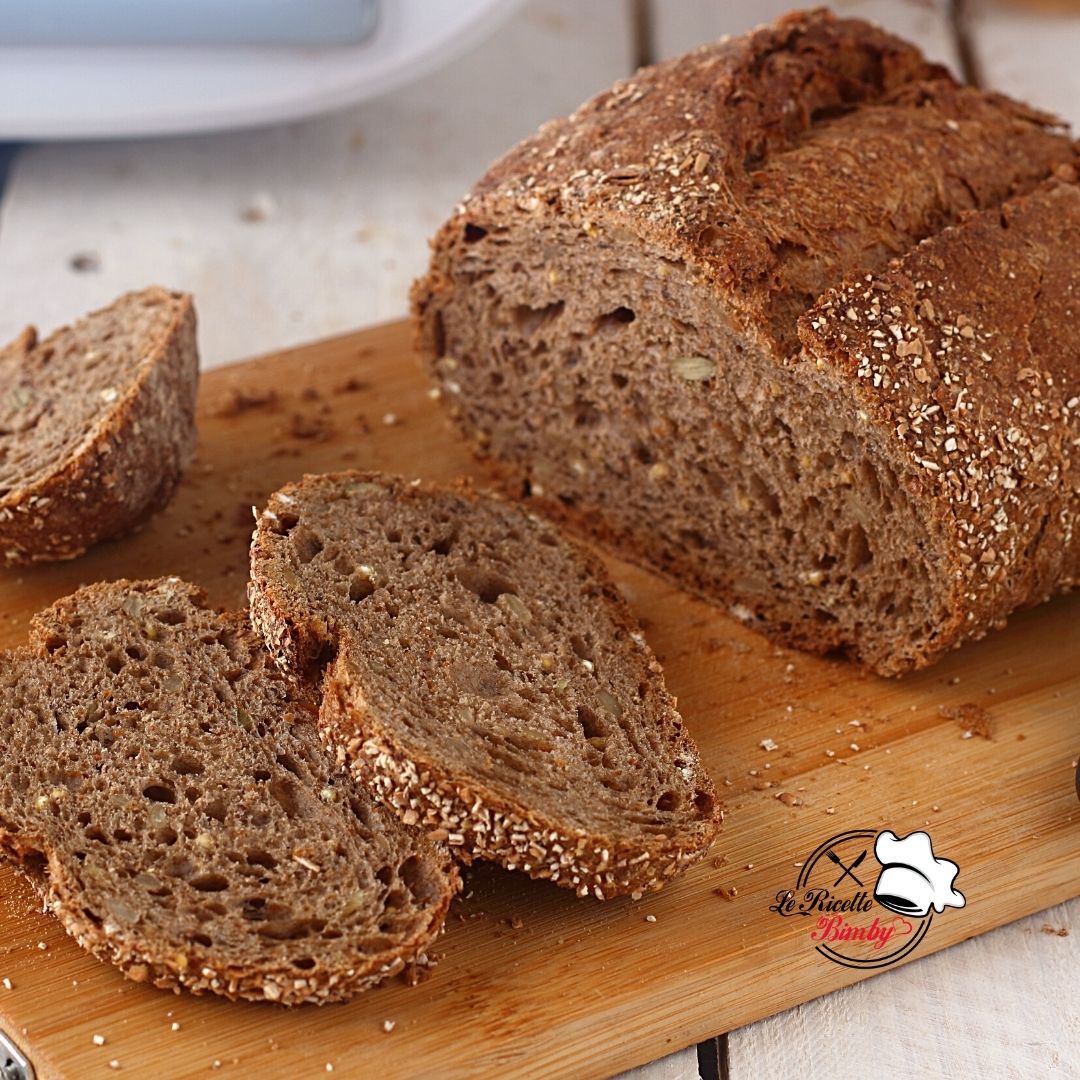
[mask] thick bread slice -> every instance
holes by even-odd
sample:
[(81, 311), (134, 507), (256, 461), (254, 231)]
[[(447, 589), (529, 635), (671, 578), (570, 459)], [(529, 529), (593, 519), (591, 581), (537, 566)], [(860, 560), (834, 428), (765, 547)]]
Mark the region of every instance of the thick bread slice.
[(40, 341), (32, 327), (0, 352), (0, 563), (15, 564), (73, 558), (98, 541), (125, 533), (168, 502), (192, 456), (195, 443), (194, 415), (198, 370), (194, 309), (189, 295), (152, 288), (131, 294)]
[(326, 663), (320, 721), (324, 736), (362, 779), (407, 821), (443, 831), (456, 854), (487, 858), (599, 898), (656, 888), (706, 851), (719, 819), (713, 786), (665, 686), (662, 671), (600, 562), (512, 504), (467, 489), (442, 490), (375, 474), (313, 475), (274, 494), (258, 520), (252, 547), (251, 620), (286, 667)]
[(34, 618), (29, 646), (0, 656), (0, 717), (6, 761), (0, 780), (0, 851), (22, 864), (68, 932), (95, 955), (120, 967), (129, 978), (163, 987), (290, 1004), (343, 1000), (419, 959), (439, 931), (459, 881), (448, 852), (380, 807), (346, 774), (335, 770), (319, 742), (311, 694), (278, 672), (244, 616), (210, 611), (200, 589), (172, 578), (146, 582), (121, 581), (84, 588)]
[[(958, 85), (911, 46), (865, 23), (818, 12), (792, 15), (745, 37), (719, 42), (642, 72), (543, 128), (495, 165), (435, 238), (430, 273), (414, 290), (422, 353), (458, 426), (492, 462), (505, 486), (539, 508), (722, 605), (785, 641), (815, 651), (843, 649), (884, 674), (930, 663), (950, 635), (925, 625), (951, 598), (944, 590), (904, 611), (904, 549), (923, 553), (934, 510), (917, 494), (889, 516), (878, 495), (900, 478), (860, 416), (855, 380), (815, 378), (813, 365), (799, 364), (799, 317), (829, 288), (878, 270), (971, 211), (991, 208), (1032, 189), (1077, 153), (1050, 117), (994, 94)], [(895, 578), (895, 596), (867, 578), (878, 564)], [(1004, 618), (1013, 593), (1001, 592), (992, 619)], [(978, 632), (982, 615), (959, 617)], [(1078, 255), (1058, 248), (1059, 266)], [(881, 649), (890, 634), (901, 648)]]

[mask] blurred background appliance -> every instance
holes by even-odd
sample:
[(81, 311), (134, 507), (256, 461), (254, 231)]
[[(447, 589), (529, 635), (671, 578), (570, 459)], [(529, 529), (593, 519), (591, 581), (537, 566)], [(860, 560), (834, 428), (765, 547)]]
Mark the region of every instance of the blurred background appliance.
[(0, 0), (0, 141), (145, 136), (217, 130), (279, 122), (346, 106), (402, 85), (451, 60), (488, 33), (519, 5), (519, 0), (207, 0), (165, 4), (147, 0)]

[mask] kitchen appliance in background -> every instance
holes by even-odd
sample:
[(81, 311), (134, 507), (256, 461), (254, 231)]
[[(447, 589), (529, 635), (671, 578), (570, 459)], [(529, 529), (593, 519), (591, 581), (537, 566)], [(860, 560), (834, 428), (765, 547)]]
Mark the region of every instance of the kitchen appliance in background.
[(140, 0), (40, 0), (28, 5), (24, 0), (0, 0), (0, 46), (212, 45), (351, 45), (360, 43), (373, 31), (377, 16), (378, 0), (231, 0), (224, 4), (216, 0), (186, 0), (182, 5)]
[(520, 4), (521, 0), (251, 0), (193, 0), (171, 5), (151, 0), (0, 0), (0, 141), (145, 136), (228, 129), (296, 119), (366, 99), (418, 78), (477, 42)]

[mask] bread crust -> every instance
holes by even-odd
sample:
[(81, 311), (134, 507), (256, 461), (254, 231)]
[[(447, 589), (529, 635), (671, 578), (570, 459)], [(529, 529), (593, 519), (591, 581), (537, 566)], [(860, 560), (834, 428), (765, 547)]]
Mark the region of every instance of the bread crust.
[[(282, 494), (293, 509), (303, 501), (303, 481), (277, 492), (259, 519), (252, 541), (252, 576), (249, 585), (251, 620), (281, 667), (288, 672), (311, 666), (326, 645), (336, 654), (321, 675), (320, 729), (339, 762), (408, 824), (420, 825), (451, 845), (454, 855), (466, 863), (479, 856), (598, 899), (657, 890), (687, 866), (703, 857), (717, 834), (723, 817), (713, 784), (688, 736), (681, 737), (694, 785), (706, 794), (711, 808), (708, 818), (644, 845), (573, 829), (519, 805), (512, 804), (478, 780), (455, 777), (430, 757), (421, 759), (398, 743), (376, 710), (366, 704), (350, 662), (351, 645), (346, 634), (317, 615), (309, 626), (288, 602), (288, 586), (275, 575), (264, 518), (274, 519)], [(596, 555), (571, 543), (616, 621), (638, 650), (654, 696), (675, 706), (664, 685), (662, 669), (645, 640), (626, 602)], [(475, 502), (493, 496), (476, 492), (467, 480), (456, 483), (454, 493)], [(386, 482), (375, 474), (341, 474), (360, 482)]]
[[(45, 476), (26, 486), (16, 487), (0, 498), (0, 551), (7, 566), (76, 558), (97, 542), (127, 533), (168, 504), (193, 456), (196, 438), (194, 415), (198, 376), (195, 312), (191, 296), (151, 287), (140, 295), (175, 308), (167, 329), (109, 411), (85, 435), (75, 455), (56, 462)], [(38, 343), (31, 327), (10, 348), (25, 354), (32, 347), (47, 348), (51, 339)]]
[[(645, 71), (589, 101), (570, 117), (551, 122), (495, 163), (434, 238), (430, 270), (412, 291), (418, 348), (458, 427), (510, 496), (528, 495), (538, 510), (709, 599), (744, 609), (749, 602), (734, 588), (705, 579), (689, 551), (658, 566), (652, 550), (618, 535), (586, 499), (535, 490), (532, 462), (504, 456), (484, 423), (499, 413), (494, 392), (470, 415), (466, 380), (454, 371), (459, 343), (448, 338), (443, 313), (462, 290), (484, 288), (479, 248), (514, 230), (528, 231), (538, 249), (556, 225), (579, 230), (582, 260), (596, 247), (628, 241), (655, 256), (657, 278), (672, 265), (687, 266), (696, 286), (747, 345), (781, 369), (800, 370), (799, 316), (829, 290), (859, 279), (868, 265), (885, 272), (889, 262), (981, 207), (992, 217), (1003, 200), (1032, 191), (1055, 169), (1072, 169), (1078, 147), (1060, 133), (1054, 117), (996, 95), (957, 85), (939, 66), (925, 62), (915, 48), (859, 20), (840, 20), (821, 10), (792, 14), (743, 38), (721, 41)], [(1002, 623), (1009, 610), (1069, 586), (1076, 574), (1054, 559), (1056, 580), (1040, 570), (1035, 584), (969, 597), (945, 584), (940, 595), (951, 614), (918, 643), (894, 635), (890, 652), (851, 640), (834, 624), (792, 627), (767, 602), (753, 603), (746, 621), (789, 644), (822, 653), (841, 648), (880, 674), (892, 675), (928, 665), (949, 648)], [(938, 485), (897, 446), (906, 482), (945, 544), (955, 532), (954, 518), (937, 507)], [(833, 364), (837, 392), (852, 402), (862, 391), (855, 373)], [(874, 431), (890, 448), (897, 439), (884, 419)], [(534, 291), (539, 306), (556, 299), (559, 286)], [(961, 279), (973, 279), (980, 255), (976, 249)], [(896, 155), (895, 132), (905, 133), (906, 157)], [(514, 394), (516, 375), (508, 367), (504, 385)], [(538, 381), (537, 400), (548, 400)]]
[(660, 841), (647, 847), (626, 845), (584, 831), (568, 832), (556, 823), (514, 807), (480, 785), (466, 786), (447, 775), (436, 763), (409, 757), (380, 726), (378, 716), (353, 700), (348, 679), (335, 670), (325, 682), (319, 723), (339, 762), (405, 820), (423, 824), (434, 836), (450, 844), (457, 857), (467, 864), (479, 857), (574, 890), (581, 897), (591, 896), (599, 900), (656, 891), (707, 853), (724, 815), (717, 809), (712, 828), (701, 829), (698, 835)]

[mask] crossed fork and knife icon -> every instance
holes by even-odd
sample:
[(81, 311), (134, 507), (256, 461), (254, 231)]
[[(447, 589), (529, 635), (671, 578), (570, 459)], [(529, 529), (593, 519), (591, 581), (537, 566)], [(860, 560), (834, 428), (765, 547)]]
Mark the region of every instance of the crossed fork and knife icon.
[(843, 871), (834, 884), (833, 888), (838, 887), (845, 877), (849, 877), (860, 887), (864, 887), (860, 879), (855, 875), (854, 870), (857, 869), (864, 860), (868, 852), (864, 850), (855, 859), (850, 866), (845, 865), (843, 861), (831, 849), (825, 852), (827, 858)]

